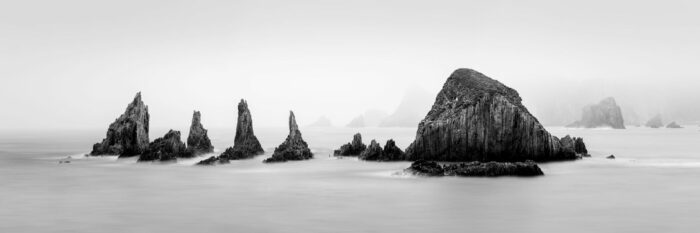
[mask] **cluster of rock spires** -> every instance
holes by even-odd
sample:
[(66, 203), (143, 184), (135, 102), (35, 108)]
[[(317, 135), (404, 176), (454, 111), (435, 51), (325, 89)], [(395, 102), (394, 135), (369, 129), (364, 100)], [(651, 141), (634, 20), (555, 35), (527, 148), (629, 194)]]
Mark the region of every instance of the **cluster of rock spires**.
[(604, 99), (599, 103), (595, 105), (591, 105), (584, 107), (581, 120), (574, 122), (566, 127), (581, 127), (586, 128), (607, 127), (611, 127), (615, 129), (625, 129), (624, 120), (622, 114), (621, 108), (617, 104), (613, 96), (608, 98)]
[(139, 92), (127, 107), (126, 111), (110, 125), (105, 139), (100, 143), (95, 144), (90, 155), (96, 156), (101, 155), (118, 155), (121, 157), (127, 157), (140, 155), (138, 161), (170, 161), (180, 158), (189, 158), (200, 154), (212, 152), (213, 148), (207, 135), (207, 131), (201, 124), (201, 114), (196, 111), (194, 112), (187, 145), (181, 141), (181, 135), (179, 131), (170, 130), (164, 136), (149, 143), (148, 132), (149, 134), (149, 117), (148, 108), (142, 101), (141, 93)]
[(425, 118), (419, 124), (415, 140), (406, 150), (406, 160), (460, 161), (524, 161), (528, 160), (539, 161), (565, 160), (576, 159), (575, 149), (570, 148), (556, 137), (552, 136), (522, 104), (519, 94), (514, 90), (476, 71), (469, 69), (457, 69), (448, 79), (439, 93), (432, 108)]
[(222, 154), (217, 157), (213, 156), (207, 159), (200, 161), (197, 165), (212, 165), (216, 163), (227, 163), (231, 160), (247, 159), (265, 153), (260, 143), (254, 133), (253, 127), (252, 116), (245, 100), (241, 100), (238, 105), (238, 114), (235, 139), (234, 140), (234, 146), (226, 149)]
[(285, 162), (291, 160), (305, 160), (313, 158), (313, 155), (308, 147), (308, 145), (303, 139), (301, 133), (298, 128), (294, 113), (290, 110), (289, 123), (289, 134), (284, 142), (276, 148), (272, 156), (264, 161), (265, 163), (280, 162)]
[(376, 161), (396, 161), (405, 160), (404, 153), (401, 149), (397, 147), (393, 138), (387, 141), (383, 149), (377, 141), (373, 139), (368, 147), (362, 141), (361, 133), (356, 133), (353, 137), (353, 141), (342, 146), (339, 149), (334, 151), (334, 156), (358, 156), (361, 160)]
[[(373, 139), (368, 147), (363, 143), (360, 133), (354, 135), (352, 142), (342, 146), (333, 153), (339, 156), (357, 156), (362, 160), (383, 161), (395, 161), (402, 160), (415, 161), (407, 171), (418, 174), (460, 176), (499, 176), (503, 175), (534, 176), (544, 174), (534, 161), (569, 160), (589, 156), (583, 139), (567, 136), (561, 139), (550, 135), (534, 116), (522, 105), (520, 96), (516, 91), (476, 71), (469, 69), (457, 69), (447, 80), (426, 117), (419, 124), (414, 142), (403, 152), (392, 140), (388, 140), (383, 148)], [(106, 138), (93, 146), (92, 155), (115, 154), (122, 156), (142, 155), (139, 161), (166, 161), (213, 152), (213, 147), (201, 122), (200, 112), (194, 112), (186, 147), (181, 141), (179, 132), (171, 130), (164, 136), (148, 144), (148, 108), (142, 103), (140, 92), (123, 115), (110, 125)], [(198, 165), (210, 165), (218, 163), (226, 163), (230, 160), (251, 158), (264, 152), (253, 131), (252, 118), (245, 99), (238, 104), (238, 120), (234, 145), (220, 155), (200, 161)], [(312, 159), (313, 155), (299, 130), (294, 114), (290, 110), (289, 123), (289, 134), (284, 142), (275, 149), (273, 154), (265, 163)], [(588, 114), (584, 113), (585, 122), (603, 119), (613, 127), (624, 126), (622, 119), (599, 112), (620, 112), (613, 99), (606, 99), (597, 107), (591, 107)], [(437, 162), (469, 162), (458, 164), (452, 163), (441, 165)]]

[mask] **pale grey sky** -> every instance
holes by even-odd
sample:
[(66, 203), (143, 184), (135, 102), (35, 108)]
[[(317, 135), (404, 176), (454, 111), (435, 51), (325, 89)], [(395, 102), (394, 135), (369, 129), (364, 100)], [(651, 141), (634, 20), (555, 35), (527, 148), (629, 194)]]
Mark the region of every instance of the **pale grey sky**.
[(700, 81), (700, 3), (693, 1), (378, 1), (301, 1), (101, 1), (89, 0), (0, 1), (0, 108), (0, 129), (47, 128), (104, 128), (120, 114), (137, 91), (141, 91), (150, 111), (152, 127), (187, 129), (193, 109), (202, 111), (205, 127), (230, 127), (234, 126), (235, 106), (241, 97), (249, 101), (256, 126), (280, 126), (286, 124), (288, 110), (293, 109), (302, 125), (310, 124), (323, 114), (342, 126), (367, 109), (381, 109), (391, 114), (408, 88), (417, 87), (436, 94), (449, 74), (458, 67), (473, 68), (518, 90), (527, 105), (536, 116), (552, 111), (553, 102), (595, 102), (607, 96), (618, 96), (618, 102), (633, 105), (646, 115), (661, 111), (678, 113), (679, 109), (666, 106), (678, 99), (699, 118)]

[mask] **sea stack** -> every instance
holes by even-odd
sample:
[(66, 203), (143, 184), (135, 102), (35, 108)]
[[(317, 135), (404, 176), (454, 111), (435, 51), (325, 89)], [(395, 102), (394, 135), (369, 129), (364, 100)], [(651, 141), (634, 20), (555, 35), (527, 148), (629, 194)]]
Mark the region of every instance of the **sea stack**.
[(159, 138), (150, 143), (148, 148), (142, 153), (138, 160), (139, 162), (150, 161), (169, 161), (174, 160), (177, 158), (185, 158), (193, 156), (188, 152), (187, 148), (181, 140), (181, 135), (179, 131), (170, 130), (161, 138)]
[(143, 103), (140, 92), (138, 92), (132, 102), (127, 106), (126, 111), (109, 126), (105, 139), (100, 143), (94, 144), (90, 155), (118, 155), (121, 157), (126, 157), (138, 155), (142, 153), (148, 148), (149, 142), (149, 118), (148, 107)]
[(303, 139), (301, 133), (298, 128), (294, 113), (290, 110), (289, 123), (289, 134), (285, 141), (280, 145), (276, 148), (272, 156), (264, 161), (265, 163), (278, 162), (285, 162), (291, 160), (304, 160), (311, 159), (313, 155), (308, 147), (307, 143)]
[(190, 128), (189, 134), (187, 140), (187, 149), (194, 155), (199, 155), (213, 152), (214, 147), (212, 145), (207, 133), (208, 132), (201, 123), (201, 113), (198, 111), (194, 111)]
[(458, 69), (449, 77), (438, 95), (432, 108), (424, 119), (419, 124), (415, 141), (406, 149), (406, 159), (411, 160), (463, 161), (524, 161), (528, 160), (543, 161), (577, 159), (576, 154), (563, 149), (559, 139), (551, 135), (527, 109), (522, 105), (520, 96), (516, 91), (474, 70), (468, 69)]
[(610, 97), (603, 100), (597, 104), (584, 107), (581, 120), (574, 122), (566, 127), (579, 127), (588, 128), (607, 127), (611, 127), (615, 129), (625, 129), (625, 127), (621, 109), (617, 104), (613, 97)]
[(380, 160), (382, 156), (382, 149), (380, 145), (375, 141), (377, 140), (372, 140), (369, 145), (359, 156), (360, 159), (365, 160), (374, 160), (372, 161)]
[(263, 154), (264, 152), (260, 143), (254, 133), (253, 126), (252, 116), (248, 107), (247, 102), (242, 98), (238, 105), (238, 113), (236, 133), (234, 141), (234, 146), (227, 148), (225, 152), (220, 155), (220, 159), (233, 160), (252, 158), (257, 155)]
[(367, 147), (362, 141), (362, 137), (360, 133), (356, 133), (353, 137), (353, 138), (352, 142), (341, 146), (340, 149), (334, 151), (334, 155), (339, 156), (356, 156), (363, 152)]
[(374, 161), (396, 161), (405, 160), (405, 154), (401, 149), (397, 147), (393, 139), (389, 139), (385, 144), (383, 150), (380, 145), (374, 140), (371, 141), (370, 146), (365, 149), (360, 155), (359, 158), (363, 160)]
[(646, 124), (647, 127), (654, 128), (658, 128), (663, 127), (662, 115), (661, 117), (660, 113), (649, 120)]

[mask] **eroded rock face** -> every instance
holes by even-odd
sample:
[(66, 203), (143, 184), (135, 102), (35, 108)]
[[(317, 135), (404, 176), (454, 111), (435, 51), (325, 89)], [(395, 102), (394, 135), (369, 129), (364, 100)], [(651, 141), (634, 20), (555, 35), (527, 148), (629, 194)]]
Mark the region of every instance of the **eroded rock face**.
[(469, 69), (457, 69), (448, 79), (438, 95), (432, 108), (425, 118), (419, 123), (415, 141), (406, 149), (406, 159), (411, 160), (463, 161), (522, 161), (529, 160), (542, 161), (576, 159), (575, 154), (564, 151), (558, 139), (549, 134), (533, 115), (522, 105), (520, 96), (516, 91), (476, 71)]
[(213, 152), (214, 148), (207, 134), (208, 132), (201, 123), (201, 114), (198, 110), (193, 113), (192, 121), (189, 133), (187, 140), (187, 148), (193, 155), (197, 155), (209, 153)]
[(647, 127), (654, 128), (658, 128), (663, 127), (663, 123), (661, 115), (656, 115), (656, 116), (649, 120), (646, 124)]
[(383, 153), (381, 146), (375, 141), (377, 140), (372, 140), (370, 144), (359, 156), (360, 159), (365, 160), (374, 160), (372, 161), (381, 160), (382, 158), (382, 151)]
[(303, 139), (301, 133), (298, 128), (295, 118), (294, 113), (290, 110), (289, 123), (289, 134), (285, 141), (280, 145), (276, 148), (272, 156), (264, 161), (265, 163), (276, 162), (285, 162), (291, 160), (305, 160), (313, 158), (313, 155), (308, 147), (308, 145)]
[(599, 103), (595, 105), (591, 105), (584, 107), (581, 120), (580, 120), (569, 125), (566, 127), (581, 127), (586, 128), (607, 127), (611, 127), (615, 129), (625, 129), (624, 120), (622, 114), (621, 108), (617, 105), (615, 100), (612, 96), (603, 100)]
[(575, 136), (574, 140), (574, 144), (575, 152), (578, 154), (580, 154), (585, 157), (589, 157), (588, 151), (584, 142), (582, 138), (576, 138)]
[(380, 160), (387, 161), (393, 161), (404, 160), (405, 158), (405, 154), (400, 148), (396, 146), (395, 142), (393, 139), (389, 139), (386, 143), (382, 152), (382, 159)]
[(192, 154), (188, 151), (186, 146), (181, 140), (181, 135), (179, 131), (170, 130), (162, 137), (157, 139), (149, 144), (148, 148), (143, 152), (139, 158), (138, 162), (153, 161), (166, 161), (175, 160), (178, 158), (185, 158), (192, 157)]
[(90, 155), (118, 155), (121, 157), (126, 157), (138, 155), (142, 153), (148, 148), (149, 142), (149, 117), (148, 108), (143, 102), (141, 98), (141, 93), (139, 92), (127, 107), (125, 112), (110, 125), (107, 132), (106, 137), (101, 143), (97, 143), (93, 145), (93, 149)]
[(340, 147), (340, 149), (334, 151), (334, 155), (339, 156), (356, 156), (362, 153), (367, 147), (362, 141), (362, 138), (360, 133), (356, 133), (353, 137), (352, 143), (348, 143)]
[(674, 121), (674, 122), (669, 123), (666, 127), (667, 128), (682, 128), (681, 126)]
[(405, 171), (416, 175), (431, 176), (450, 176), (473, 177), (487, 177), (510, 176), (539, 176), (544, 174), (537, 164), (533, 161), (519, 162), (488, 162), (484, 163), (476, 161), (465, 163), (441, 165), (438, 162), (419, 160), (409, 166)]
[(220, 157), (230, 160), (244, 159), (251, 158), (257, 155), (263, 154), (264, 152), (260, 143), (254, 133), (252, 117), (246, 101), (242, 99), (238, 105), (238, 114), (236, 134), (233, 147), (227, 148), (224, 153), (221, 154)]

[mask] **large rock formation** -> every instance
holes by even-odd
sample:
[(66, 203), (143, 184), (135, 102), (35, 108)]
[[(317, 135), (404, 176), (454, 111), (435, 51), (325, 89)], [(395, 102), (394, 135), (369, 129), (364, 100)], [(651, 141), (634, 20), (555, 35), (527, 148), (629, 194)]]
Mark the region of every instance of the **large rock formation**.
[(272, 156), (263, 161), (267, 163), (274, 162), (285, 162), (289, 160), (304, 160), (313, 158), (313, 155), (308, 147), (307, 143), (303, 139), (300, 131), (296, 122), (294, 113), (290, 110), (289, 123), (289, 134), (285, 141), (280, 145), (276, 148)]
[(404, 171), (417, 175), (432, 176), (451, 176), (474, 177), (486, 177), (509, 176), (539, 176), (544, 174), (537, 164), (532, 161), (520, 162), (488, 162), (484, 163), (477, 161), (466, 163), (441, 165), (435, 162), (420, 160), (415, 162), (408, 168)]
[(364, 151), (367, 147), (362, 141), (362, 138), (360, 133), (356, 133), (353, 137), (353, 138), (352, 142), (341, 146), (340, 149), (334, 151), (334, 155), (339, 156), (354, 156), (358, 155)]
[(193, 155), (197, 155), (209, 153), (213, 152), (214, 148), (207, 134), (207, 130), (203, 126), (201, 123), (201, 113), (198, 111), (194, 111), (193, 115), (189, 133), (187, 140), (187, 148)]
[(649, 120), (646, 124), (647, 127), (654, 128), (658, 128), (663, 127), (663, 123), (662, 118), (660, 114), (658, 114)]
[(569, 125), (566, 127), (582, 127), (586, 128), (607, 127), (611, 127), (615, 129), (625, 129), (624, 120), (623, 120), (621, 108), (617, 105), (615, 100), (612, 96), (603, 100), (599, 103), (595, 105), (591, 105), (584, 107), (581, 120), (580, 120)]
[(234, 146), (226, 149), (226, 151), (220, 155), (220, 157), (231, 160), (244, 159), (251, 158), (257, 155), (263, 154), (264, 152), (260, 143), (254, 133), (253, 126), (252, 117), (246, 101), (242, 99), (238, 105), (238, 112), (237, 127), (234, 142)]
[(148, 108), (143, 102), (141, 98), (141, 93), (139, 92), (127, 107), (125, 112), (110, 125), (105, 138), (101, 143), (97, 143), (93, 145), (93, 149), (90, 155), (118, 155), (121, 157), (125, 157), (138, 155), (144, 152), (148, 146), (149, 142), (149, 117)]
[(157, 139), (150, 143), (148, 147), (141, 155), (138, 160), (139, 162), (148, 161), (167, 161), (174, 160), (177, 158), (185, 158), (192, 157), (192, 154), (188, 151), (186, 146), (181, 140), (181, 135), (179, 131), (170, 130), (162, 137)]
[(681, 126), (674, 121), (670, 123), (665, 127), (667, 128), (671, 128), (675, 129), (682, 128), (682, 126)]
[(432, 108), (425, 118), (419, 123), (415, 141), (406, 149), (406, 159), (411, 160), (468, 161), (522, 161), (529, 160), (542, 161), (576, 159), (576, 154), (562, 149), (560, 140), (548, 133), (535, 117), (531, 115), (521, 102), (521, 98), (516, 91), (476, 71), (469, 69), (458, 69), (449, 77), (438, 95)]

